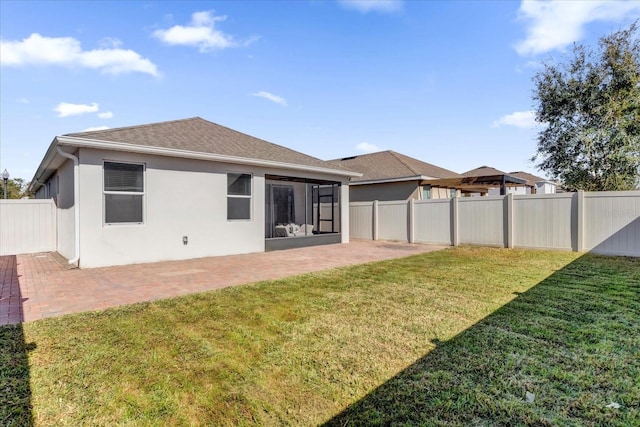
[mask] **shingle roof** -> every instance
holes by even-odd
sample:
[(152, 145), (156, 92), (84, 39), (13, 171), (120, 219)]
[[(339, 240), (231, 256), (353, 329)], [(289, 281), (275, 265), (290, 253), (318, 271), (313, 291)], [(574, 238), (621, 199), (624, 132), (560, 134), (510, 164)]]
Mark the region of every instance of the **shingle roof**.
[(472, 170), (462, 173), (463, 176), (468, 177), (486, 176), (503, 175), (510, 175), (505, 172), (501, 171), (489, 166), (481, 166)]
[(519, 171), (515, 172), (510, 172), (509, 175), (524, 179), (525, 179), (530, 182), (548, 182), (549, 180), (534, 175), (523, 171)]
[(313, 167), (332, 168), (330, 164), (322, 160), (273, 143), (268, 142), (197, 117), (185, 119), (133, 126), (68, 134), (64, 136), (152, 147), (165, 148), (212, 154), (231, 156), (243, 158), (273, 161)]
[(363, 177), (353, 178), (351, 182), (379, 180), (383, 180), (421, 176), (436, 178), (453, 178), (462, 176), (454, 172), (416, 159), (390, 150), (380, 152), (349, 157), (340, 159), (330, 160), (327, 162), (335, 166), (362, 173)]

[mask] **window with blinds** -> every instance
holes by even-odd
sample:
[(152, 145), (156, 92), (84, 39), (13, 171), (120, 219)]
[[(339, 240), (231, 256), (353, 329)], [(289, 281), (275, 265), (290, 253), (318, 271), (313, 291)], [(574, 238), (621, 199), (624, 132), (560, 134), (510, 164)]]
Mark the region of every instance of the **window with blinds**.
[(104, 200), (104, 224), (143, 223), (144, 174), (144, 165), (140, 164), (108, 162), (104, 162), (104, 186), (103, 190)]

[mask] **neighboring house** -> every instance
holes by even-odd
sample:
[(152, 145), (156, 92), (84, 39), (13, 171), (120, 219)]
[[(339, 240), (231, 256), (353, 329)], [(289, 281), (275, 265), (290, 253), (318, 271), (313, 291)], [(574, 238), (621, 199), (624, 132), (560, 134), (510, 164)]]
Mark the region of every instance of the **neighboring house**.
[(390, 150), (374, 153), (354, 156), (328, 161), (335, 166), (363, 173), (361, 177), (353, 178), (350, 183), (350, 201), (353, 202), (378, 200), (383, 201), (415, 199), (419, 200), (456, 197), (460, 193), (454, 188), (438, 188), (424, 183), (425, 180), (431, 180), (441, 178), (456, 178), (462, 176), (454, 172), (419, 160)]
[(467, 179), (473, 180), (473, 185), (484, 185), (487, 189), (478, 193), (471, 192), (467, 195), (496, 195), (517, 194), (531, 194), (531, 186), (526, 179), (501, 171), (489, 166), (482, 166), (463, 173), (462, 175)]
[(437, 187), (449, 189), (454, 188), (458, 190), (458, 194), (465, 196), (483, 196), (497, 194), (506, 194), (512, 191), (518, 187), (526, 186), (527, 180), (516, 177), (488, 166), (482, 166), (452, 178), (444, 178), (433, 180), (423, 181), (423, 185), (431, 185), (432, 189)]
[(554, 183), (543, 178), (522, 171), (506, 173), (489, 166), (483, 166), (463, 173), (464, 177), (473, 177), (483, 181), (489, 186), (486, 194), (491, 195), (512, 194), (516, 195), (537, 194), (550, 194), (555, 192), (556, 187)]
[(509, 175), (527, 180), (526, 193), (515, 193), (518, 194), (555, 194), (557, 191), (557, 185), (556, 183), (523, 171), (519, 171), (515, 172), (510, 172)]
[(344, 242), (349, 241), (349, 178), (357, 178), (361, 174), (341, 169), (321, 160), (250, 136), (199, 118), (192, 118), (135, 126), (55, 136), (29, 187), (40, 198), (53, 198), (57, 206), (57, 252), (82, 268), (245, 253), (292, 247)]

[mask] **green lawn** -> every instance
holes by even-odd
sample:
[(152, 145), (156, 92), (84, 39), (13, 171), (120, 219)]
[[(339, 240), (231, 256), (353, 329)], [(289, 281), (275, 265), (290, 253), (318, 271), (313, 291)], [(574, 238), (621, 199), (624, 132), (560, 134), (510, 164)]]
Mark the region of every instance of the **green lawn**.
[[(640, 425), (640, 259), (604, 257), (571, 253), (461, 247), (402, 259), (351, 267), (105, 311), (61, 317), (0, 329), (0, 425), (316, 425), (326, 423), (330, 425)], [(621, 408), (606, 408), (613, 401)]]

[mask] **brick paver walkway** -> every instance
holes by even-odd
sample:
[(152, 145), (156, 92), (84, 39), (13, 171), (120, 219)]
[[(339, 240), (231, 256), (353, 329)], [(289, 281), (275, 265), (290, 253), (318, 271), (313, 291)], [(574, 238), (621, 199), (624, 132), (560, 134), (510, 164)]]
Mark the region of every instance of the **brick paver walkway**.
[(396, 258), (443, 249), (439, 246), (373, 241), (353, 241), (347, 244), (328, 245), (261, 253), (101, 268), (87, 269), (70, 268), (65, 260), (56, 253), (45, 253), (0, 257), (0, 325), (16, 323), (77, 312), (88, 311), (216, 289), (258, 281), (285, 277), (310, 272), (386, 259)]

